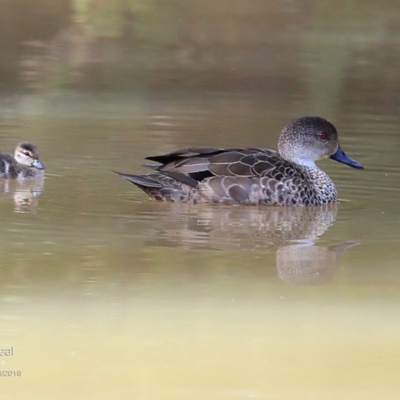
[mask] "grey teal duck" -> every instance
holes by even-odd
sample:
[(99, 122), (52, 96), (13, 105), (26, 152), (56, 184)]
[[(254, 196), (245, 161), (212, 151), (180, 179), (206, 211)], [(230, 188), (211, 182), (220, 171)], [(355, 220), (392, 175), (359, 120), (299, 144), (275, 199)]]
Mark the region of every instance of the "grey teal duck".
[(23, 179), (41, 177), (44, 175), (44, 167), (39, 158), (39, 150), (33, 143), (23, 142), (17, 145), (13, 154), (0, 154), (0, 178), (7, 179)]
[(251, 205), (298, 206), (319, 205), (338, 202), (337, 191), (333, 182), (326, 173), (317, 167), (314, 161), (325, 158), (330, 158), (354, 168), (363, 169), (362, 164), (348, 157), (340, 147), (336, 128), (324, 118), (307, 116), (293, 120), (283, 128), (278, 141), (278, 151), (261, 148), (185, 148), (163, 155), (146, 157), (147, 159), (159, 163), (146, 166), (155, 170), (155, 174), (137, 175), (116, 172), (137, 186), (153, 198), (158, 200), (191, 203), (204, 203), (238, 205)]

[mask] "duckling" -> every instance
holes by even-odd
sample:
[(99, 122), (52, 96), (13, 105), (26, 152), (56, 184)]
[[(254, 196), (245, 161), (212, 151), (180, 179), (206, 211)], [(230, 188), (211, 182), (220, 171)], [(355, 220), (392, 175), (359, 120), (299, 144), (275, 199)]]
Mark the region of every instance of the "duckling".
[(0, 154), (0, 178), (7, 179), (25, 179), (45, 176), (44, 175), (44, 170), (45, 168), (39, 159), (39, 150), (33, 143), (27, 142), (21, 142), (15, 147), (14, 155), (10, 154)]

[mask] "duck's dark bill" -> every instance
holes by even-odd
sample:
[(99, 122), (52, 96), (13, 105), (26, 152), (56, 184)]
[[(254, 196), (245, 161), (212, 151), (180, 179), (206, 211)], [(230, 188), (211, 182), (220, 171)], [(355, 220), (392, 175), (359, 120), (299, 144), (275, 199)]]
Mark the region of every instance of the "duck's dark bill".
[(338, 148), (336, 152), (330, 156), (330, 158), (337, 161), (348, 165), (351, 167), (359, 169), (363, 169), (363, 165), (360, 163), (347, 156), (343, 151), (339, 145)]

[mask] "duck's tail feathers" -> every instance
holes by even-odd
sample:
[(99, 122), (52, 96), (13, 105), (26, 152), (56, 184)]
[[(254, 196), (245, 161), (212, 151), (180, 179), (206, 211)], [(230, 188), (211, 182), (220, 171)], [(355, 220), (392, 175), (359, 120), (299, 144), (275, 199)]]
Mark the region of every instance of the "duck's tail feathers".
[(112, 171), (119, 175), (141, 188), (162, 188), (163, 186), (161, 183), (151, 178), (151, 175), (136, 175), (118, 172), (116, 171)]

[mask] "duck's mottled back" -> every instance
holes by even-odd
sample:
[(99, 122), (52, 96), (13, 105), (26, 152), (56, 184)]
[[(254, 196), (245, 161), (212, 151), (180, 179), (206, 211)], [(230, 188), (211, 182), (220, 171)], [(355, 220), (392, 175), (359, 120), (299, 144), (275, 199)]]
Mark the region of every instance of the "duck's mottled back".
[(345, 155), (338, 143), (336, 129), (331, 123), (320, 117), (303, 117), (291, 122), (282, 129), (278, 144), (279, 152), (261, 148), (233, 148), (229, 149), (211, 148), (188, 148), (179, 150), (160, 156), (153, 156), (146, 158), (160, 164), (148, 166), (156, 171), (152, 174), (146, 175), (119, 174), (138, 186), (152, 197), (158, 200), (199, 203), (211, 203), (257, 205), (318, 205), (337, 201), (337, 190), (329, 176), (315, 165), (316, 160), (329, 157), (355, 168), (362, 168), (362, 165)]

